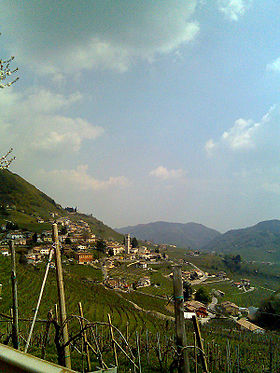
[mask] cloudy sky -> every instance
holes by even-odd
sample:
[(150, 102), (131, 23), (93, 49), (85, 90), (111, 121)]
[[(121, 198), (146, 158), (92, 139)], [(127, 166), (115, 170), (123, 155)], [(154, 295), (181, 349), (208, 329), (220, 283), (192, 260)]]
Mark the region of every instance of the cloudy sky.
[(15, 56), (14, 67), (18, 66), (20, 79), (12, 87), (0, 90), (0, 149), (2, 154), (12, 146), (17, 158), (11, 168), (64, 206), (77, 206), (81, 211), (91, 213), (110, 226), (117, 227), (160, 220), (178, 222), (198, 222), (222, 231), (254, 224), (261, 220), (280, 218), (280, 132), (280, 2), (273, 0), (140, 0), (28, 0), (1, 0), (0, 5), (1, 58)]

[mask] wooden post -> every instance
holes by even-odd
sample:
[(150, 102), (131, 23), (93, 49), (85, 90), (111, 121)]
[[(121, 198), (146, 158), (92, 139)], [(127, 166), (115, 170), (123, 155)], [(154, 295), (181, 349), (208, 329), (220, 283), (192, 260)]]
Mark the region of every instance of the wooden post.
[(17, 288), (16, 267), (16, 261), (14, 243), (15, 242), (11, 241), (9, 243), (11, 254), (11, 261), (12, 267), (11, 276), (12, 288), (13, 306), (13, 310), (12, 335), (12, 339), (13, 347), (16, 349), (20, 348), (19, 347), (19, 335), (18, 314), (18, 303)]
[(180, 373), (190, 373), (190, 370), (188, 354), (186, 348), (187, 343), (186, 342), (186, 337), (184, 315), (184, 300), (183, 291), (182, 272), (180, 264), (173, 266), (173, 277), (174, 299), (175, 319), (175, 323), (176, 341), (178, 356), (179, 354), (178, 371)]
[[(85, 347), (86, 356), (87, 364), (87, 370), (90, 371), (91, 371), (91, 364), (89, 351), (89, 347), (88, 343), (86, 330), (84, 330), (82, 334), (83, 334), (84, 343)], [(85, 325), (84, 319), (83, 310), (81, 302), (78, 303), (79, 313), (81, 317), (80, 321), (81, 323), (81, 328), (83, 329)]]
[(192, 318), (193, 323), (196, 336), (197, 344), (200, 350), (199, 356), (200, 356), (203, 369), (203, 371), (204, 373), (208, 373), (208, 370), (207, 363), (203, 346), (203, 343), (201, 337), (200, 330), (197, 319), (196, 315), (195, 314)]
[(110, 333), (112, 341), (114, 355), (115, 361), (116, 366), (118, 366), (118, 359), (117, 354), (115, 341), (114, 336), (113, 329), (112, 325), (111, 318), (110, 314), (107, 314), (108, 318)]
[(59, 322), (58, 317), (58, 306), (56, 303), (54, 306), (54, 320), (57, 322)]
[(42, 348), (41, 353), (41, 358), (44, 359), (45, 359), (46, 348), (49, 336), (50, 326), (53, 319), (52, 309), (51, 311), (50, 309), (47, 316), (47, 320), (45, 332), (43, 338)]
[(197, 356), (197, 346), (196, 335), (194, 331), (194, 357), (195, 369), (195, 373), (198, 373)]
[[(55, 248), (55, 253), (56, 275), (58, 292), (60, 313), (60, 322), (61, 326), (65, 321), (67, 317), (66, 311), (65, 298), (63, 278), (60, 249), (57, 224), (55, 222), (52, 226), (52, 230), (53, 240)], [(71, 369), (70, 347), (68, 344), (64, 349), (64, 356), (65, 366), (70, 369)], [(63, 336), (63, 341), (64, 345), (67, 343), (69, 338), (68, 333), (68, 326), (66, 322), (62, 330)]]

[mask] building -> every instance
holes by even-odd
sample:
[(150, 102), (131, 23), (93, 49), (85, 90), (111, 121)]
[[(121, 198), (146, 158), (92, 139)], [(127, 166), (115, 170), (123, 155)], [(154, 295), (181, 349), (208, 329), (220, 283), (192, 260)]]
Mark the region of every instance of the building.
[(151, 286), (151, 281), (149, 277), (146, 276), (138, 280), (137, 285), (137, 287), (144, 287)]
[(202, 303), (198, 301), (193, 300), (185, 303), (185, 311), (188, 312), (194, 313), (199, 317), (207, 317), (208, 315), (208, 313), (205, 305)]
[(91, 253), (85, 252), (77, 252), (79, 253), (75, 253), (75, 259), (77, 259), (79, 265), (80, 264), (87, 264), (92, 262), (93, 260), (93, 255)]
[(242, 318), (236, 321), (239, 326), (240, 329), (242, 330), (246, 330), (250, 331), (254, 333), (261, 334), (265, 333), (265, 330), (262, 328), (252, 323), (244, 318)]
[(220, 306), (221, 306), (222, 311), (223, 311), (228, 314), (233, 316), (237, 316), (239, 313), (239, 307), (235, 304), (229, 301), (225, 301), (223, 302), (222, 302)]

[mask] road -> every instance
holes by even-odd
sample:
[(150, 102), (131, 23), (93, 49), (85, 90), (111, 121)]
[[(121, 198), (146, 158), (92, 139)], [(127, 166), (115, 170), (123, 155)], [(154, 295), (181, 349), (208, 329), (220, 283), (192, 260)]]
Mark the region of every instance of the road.
[(202, 277), (196, 280), (191, 281), (191, 285), (197, 285), (203, 282), (208, 279), (208, 277), (205, 273), (204, 271), (203, 271), (198, 267), (194, 264), (190, 262), (187, 263), (196, 269), (196, 270), (200, 271), (203, 275)]
[(218, 299), (216, 297), (212, 296), (212, 302), (207, 306), (209, 307), (207, 307), (210, 312), (215, 313), (215, 306), (217, 305), (218, 301)]

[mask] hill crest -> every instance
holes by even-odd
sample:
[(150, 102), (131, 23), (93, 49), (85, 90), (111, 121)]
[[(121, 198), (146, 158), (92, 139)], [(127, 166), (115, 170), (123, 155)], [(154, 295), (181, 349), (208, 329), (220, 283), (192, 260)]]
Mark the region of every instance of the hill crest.
[(114, 229), (123, 234), (129, 233), (139, 239), (165, 244), (174, 244), (180, 247), (199, 248), (221, 234), (217, 231), (201, 224), (192, 222), (186, 223), (176, 223), (170, 222), (158, 221), (153, 223), (134, 225), (136, 226), (130, 226)]

